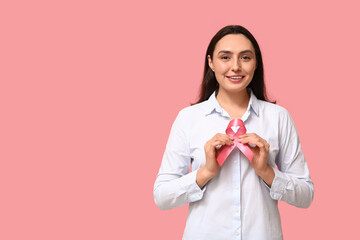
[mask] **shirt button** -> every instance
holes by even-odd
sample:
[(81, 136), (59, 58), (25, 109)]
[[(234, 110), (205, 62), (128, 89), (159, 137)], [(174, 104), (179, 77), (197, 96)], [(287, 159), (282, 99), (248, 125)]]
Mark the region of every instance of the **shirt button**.
[(236, 160), (234, 160), (234, 162), (236, 165), (238, 161)]
[(240, 235), (239, 232), (236, 232), (236, 236), (239, 236)]
[(239, 213), (240, 209), (238, 208), (236, 208), (236, 212)]
[(235, 190), (238, 190), (239, 188), (239, 186), (235, 186)]

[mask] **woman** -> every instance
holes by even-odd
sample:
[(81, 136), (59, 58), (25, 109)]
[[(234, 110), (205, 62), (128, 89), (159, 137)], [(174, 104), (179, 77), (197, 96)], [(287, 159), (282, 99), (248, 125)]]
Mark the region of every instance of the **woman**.
[[(263, 76), (263, 66), (260, 48), (251, 33), (242, 26), (235, 25), (223, 27), (211, 40), (206, 53), (205, 68), (200, 97), (198, 103), (181, 110), (173, 124), (161, 165), (154, 187), (154, 201), (160, 209), (169, 209), (189, 203), (189, 211), (183, 239), (217, 239), (283, 239), (278, 205), (278, 199), (298, 207), (307, 208), (312, 202), (314, 191), (307, 164), (301, 149), (298, 135), (289, 113), (283, 108), (268, 101)], [(220, 152), (237, 141), (251, 149), (253, 157), (246, 156), (242, 151), (235, 147), (226, 158), (221, 167), (217, 159)], [(232, 119), (241, 119), (248, 131), (237, 139), (230, 134), (224, 134)]]

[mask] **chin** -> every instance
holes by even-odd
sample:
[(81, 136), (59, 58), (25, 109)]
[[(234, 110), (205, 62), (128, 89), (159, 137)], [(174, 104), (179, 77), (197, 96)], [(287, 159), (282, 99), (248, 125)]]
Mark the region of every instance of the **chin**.
[(246, 91), (246, 87), (240, 87), (242, 88), (236, 87), (238, 88), (224, 88), (225, 93), (226, 92), (233, 93), (240, 93), (244, 91)]

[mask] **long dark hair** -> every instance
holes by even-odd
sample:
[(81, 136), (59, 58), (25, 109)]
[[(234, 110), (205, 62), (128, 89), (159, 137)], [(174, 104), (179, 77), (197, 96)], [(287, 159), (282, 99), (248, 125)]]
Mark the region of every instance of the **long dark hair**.
[(216, 33), (210, 42), (206, 52), (204, 70), (203, 80), (201, 86), (201, 90), (198, 101), (194, 104), (202, 102), (208, 99), (213, 92), (219, 88), (214, 72), (209, 67), (207, 56), (209, 55), (213, 60), (213, 55), (215, 47), (218, 41), (228, 34), (242, 34), (250, 40), (254, 48), (257, 62), (257, 67), (254, 73), (253, 79), (248, 86), (253, 92), (258, 99), (270, 102), (267, 97), (265, 84), (264, 81), (264, 74), (262, 57), (261, 52), (259, 46), (257, 42), (251, 33), (245, 28), (239, 25), (230, 25), (224, 27)]

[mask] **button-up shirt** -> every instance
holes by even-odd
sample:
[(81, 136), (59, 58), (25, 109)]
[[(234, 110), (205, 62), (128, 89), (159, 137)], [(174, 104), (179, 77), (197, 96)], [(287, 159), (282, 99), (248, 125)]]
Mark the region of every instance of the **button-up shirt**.
[(310, 177), (308, 167), (302, 151), (298, 135), (292, 119), (287, 110), (282, 107), (256, 98), (252, 91), (248, 90), (250, 100), (246, 111), (242, 118), (248, 133), (255, 133), (268, 142), (270, 146), (268, 157), (268, 164), (274, 169), (275, 177), (270, 187), (258, 176), (247, 158), (238, 148), (234, 148), (220, 169), (217, 175), (213, 178), (201, 189), (196, 182), (197, 171), (206, 164), (204, 144), (217, 133), (224, 133), (231, 119), (229, 115), (218, 103), (215, 92), (206, 101), (182, 109), (177, 116), (172, 126), (160, 168), (154, 186), (154, 201), (160, 209), (170, 209), (189, 203), (188, 217), (182, 239), (201, 240), (226, 240), (230, 239), (263, 240), (275, 240), (283, 238), (278, 207), (278, 199), (298, 207), (307, 208), (312, 202), (314, 191), (313, 183)]

